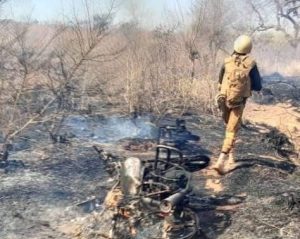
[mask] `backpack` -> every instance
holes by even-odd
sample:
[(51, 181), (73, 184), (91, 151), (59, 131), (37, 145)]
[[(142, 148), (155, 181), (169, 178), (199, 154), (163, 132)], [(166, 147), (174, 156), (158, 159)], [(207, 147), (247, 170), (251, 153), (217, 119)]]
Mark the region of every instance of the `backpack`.
[(226, 104), (228, 108), (234, 108), (239, 106), (245, 103), (245, 99), (251, 96), (251, 80), (249, 76), (250, 71), (255, 65), (255, 61), (248, 55), (234, 55), (225, 59), (225, 70), (222, 83), (221, 90), (221, 94), (226, 95)]

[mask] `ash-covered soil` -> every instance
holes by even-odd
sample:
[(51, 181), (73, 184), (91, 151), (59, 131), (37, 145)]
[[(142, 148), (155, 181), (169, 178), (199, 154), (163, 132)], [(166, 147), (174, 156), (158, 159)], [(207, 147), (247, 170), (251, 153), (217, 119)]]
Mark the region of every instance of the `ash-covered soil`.
[[(72, 116), (62, 131), (68, 138), (67, 143), (59, 143), (53, 144), (45, 130), (41, 126), (28, 130), (14, 146), (14, 150), (10, 155), (7, 164), (1, 164), (0, 183), (0, 239), (47, 238), (102, 238), (98, 228), (105, 222), (101, 204), (107, 192), (114, 183), (104, 169), (103, 163), (92, 146), (97, 145), (103, 147), (115, 155), (126, 156), (154, 157), (151, 136), (155, 136), (155, 127), (144, 119), (138, 124), (133, 125), (127, 121), (103, 120), (103, 117), (94, 117), (86, 120), (81, 116)], [(236, 238), (247, 239), (258, 238), (271, 239), (300, 238), (300, 209), (298, 203), (288, 209), (292, 197), (300, 194), (300, 170), (295, 164), (295, 155), (285, 148), (291, 149), (284, 140), (273, 140), (269, 138), (277, 135), (275, 130), (266, 126), (249, 124), (242, 128), (237, 144), (240, 167), (225, 176), (221, 177), (208, 168), (195, 173), (193, 178), (195, 198), (194, 204), (197, 208), (200, 220), (200, 225), (207, 238), (215, 238), (228, 239)], [(218, 154), (223, 137), (224, 125), (218, 120), (210, 116), (185, 116), (188, 129), (201, 137), (200, 142), (193, 146), (193, 151), (198, 149), (210, 155), (213, 163)], [(97, 211), (89, 213), (85, 212), (76, 205), (90, 197), (96, 197), (100, 204)], [(144, 138), (149, 146), (139, 148), (135, 139), (132, 152), (126, 139), (131, 138)], [(113, 141), (106, 140), (111, 133)], [(268, 134), (269, 130), (274, 130), (275, 134)], [(117, 125), (117, 131), (114, 125), (106, 122), (112, 122)], [(124, 132), (122, 124), (126, 126)], [(144, 128), (141, 132), (138, 127)], [(279, 141), (283, 143), (275, 145)]]
[[(0, 238), (14, 239), (15, 238), (69, 238), (63, 236), (56, 228), (60, 223), (74, 219), (78, 214), (74, 209), (75, 204), (89, 196), (97, 194), (100, 198), (103, 197), (104, 189), (108, 185), (106, 182), (107, 178), (102, 171), (102, 163), (98, 159), (96, 154), (90, 148), (80, 144), (75, 144), (71, 146), (61, 146), (53, 145), (50, 144), (41, 146), (37, 151), (37, 145), (32, 145), (30, 149), (12, 154), (7, 166), (2, 171), (0, 178), (1, 185), (0, 196)], [(11, 165), (18, 161), (25, 165)]]

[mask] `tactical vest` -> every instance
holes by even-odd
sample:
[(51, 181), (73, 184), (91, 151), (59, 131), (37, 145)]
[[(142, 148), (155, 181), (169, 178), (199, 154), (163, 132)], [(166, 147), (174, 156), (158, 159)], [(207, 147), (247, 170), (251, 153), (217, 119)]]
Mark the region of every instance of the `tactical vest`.
[(233, 108), (239, 106), (244, 103), (247, 97), (251, 96), (251, 80), (249, 76), (250, 71), (255, 66), (255, 61), (248, 55), (233, 55), (230, 57), (226, 58), (224, 64), (225, 70), (221, 87), (221, 94), (226, 95), (226, 104), (229, 108)]

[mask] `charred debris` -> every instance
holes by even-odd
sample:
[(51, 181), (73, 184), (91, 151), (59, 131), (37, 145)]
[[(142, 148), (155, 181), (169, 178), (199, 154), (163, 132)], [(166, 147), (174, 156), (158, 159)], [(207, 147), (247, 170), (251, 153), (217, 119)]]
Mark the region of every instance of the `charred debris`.
[[(65, 120), (63, 129), (67, 126), (66, 131), (74, 134), (67, 137), (67, 140), (55, 140), (55, 146), (72, 145), (73, 141), (80, 138), (79, 142), (86, 141), (92, 137), (93, 141), (101, 142), (93, 147), (97, 152), (107, 172), (114, 181), (104, 187), (108, 192), (105, 198), (90, 198), (76, 205), (81, 209), (88, 212), (95, 212), (98, 218), (97, 224), (100, 228), (100, 238), (111, 238), (115, 239), (130, 238), (140, 239), (163, 238), (173, 239), (194, 238), (206, 238), (206, 225), (211, 224), (211, 220), (203, 224), (204, 219), (199, 217), (199, 212), (208, 211), (219, 205), (235, 203), (239, 203), (245, 200), (244, 196), (213, 197), (193, 194), (193, 173), (208, 167), (210, 160), (205, 150), (195, 150), (195, 145), (199, 145), (200, 137), (189, 131), (184, 120), (169, 121), (165, 124), (155, 128), (154, 132), (146, 120), (139, 121), (134, 119), (130, 123), (127, 118), (123, 120), (113, 118), (87, 121), (82, 118), (72, 117)], [(264, 135), (264, 142), (273, 149), (287, 153), (293, 150), (289, 142), (275, 132)], [(103, 136), (108, 135), (113, 138), (114, 145), (122, 146), (126, 151), (131, 150), (137, 157), (126, 157), (120, 153), (110, 153), (98, 145), (107, 141), (107, 137), (101, 138), (96, 138), (100, 133), (100, 127)], [(300, 206), (299, 195), (298, 191), (288, 192), (284, 188), (282, 193), (284, 204), (288, 206), (290, 210), (295, 212)], [(13, 163), (7, 154), (11, 148), (7, 147), (2, 150), (4, 156), (0, 163), (0, 169), (7, 169), (20, 166)], [(97, 227), (87, 230), (88, 236), (91, 230), (94, 234)], [(125, 127), (115, 128), (110, 125), (125, 125)], [(142, 132), (131, 132), (137, 128), (142, 128)], [(153, 151), (150, 155), (148, 150)], [(66, 134), (61, 130), (62, 135)], [(98, 128), (93, 128), (95, 124)], [(96, 134), (91, 137), (91, 133)], [(119, 137), (121, 133), (123, 137)]]
[[(198, 238), (201, 232), (198, 222), (197, 212), (191, 206), (190, 199), (193, 195), (191, 181), (192, 173), (208, 166), (210, 160), (208, 156), (204, 154), (197, 154), (189, 155), (184, 153), (184, 149), (190, 143), (199, 141), (200, 137), (192, 134), (186, 127), (185, 121), (177, 119), (175, 124), (170, 124), (159, 127), (154, 159), (146, 159), (135, 157), (124, 158), (116, 157), (95, 146), (93, 147), (104, 161), (108, 173), (115, 176), (115, 184), (108, 193), (104, 203), (107, 208), (112, 211), (111, 224), (112, 225), (106, 238), (173, 238), (179, 239)], [(152, 226), (157, 229), (152, 235), (146, 235), (144, 229)], [(85, 202), (79, 206), (86, 206), (88, 202)]]

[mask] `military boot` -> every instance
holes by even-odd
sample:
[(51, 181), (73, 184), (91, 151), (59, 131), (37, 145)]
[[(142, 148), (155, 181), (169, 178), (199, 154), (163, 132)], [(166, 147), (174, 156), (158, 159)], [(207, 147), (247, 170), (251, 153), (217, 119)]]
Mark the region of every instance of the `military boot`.
[(235, 154), (234, 150), (231, 150), (228, 155), (228, 163), (229, 165), (233, 165), (236, 164)]
[(231, 150), (228, 155), (228, 160), (226, 164), (226, 171), (230, 171), (235, 169), (236, 168), (241, 164), (237, 162), (236, 159), (234, 150)]
[(215, 170), (221, 175), (225, 174), (224, 167), (225, 162), (227, 155), (228, 154), (222, 153), (221, 153), (217, 161), (213, 166), (212, 168)]

